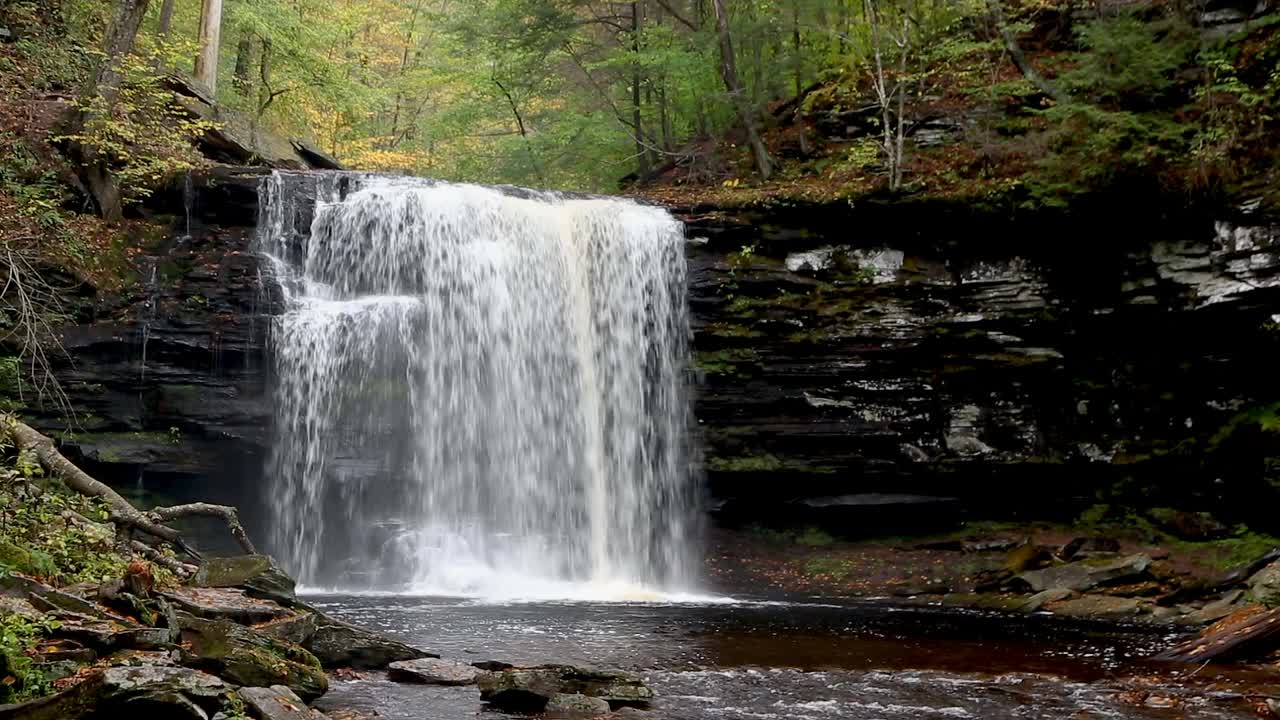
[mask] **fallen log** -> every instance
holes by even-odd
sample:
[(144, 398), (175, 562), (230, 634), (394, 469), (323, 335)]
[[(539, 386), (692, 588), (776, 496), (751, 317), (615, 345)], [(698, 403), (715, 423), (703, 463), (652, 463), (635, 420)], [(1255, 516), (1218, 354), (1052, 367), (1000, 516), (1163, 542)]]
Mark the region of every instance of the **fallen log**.
[(194, 516), (218, 517), (226, 522), (232, 535), (248, 554), (257, 553), (239, 521), (236, 508), (205, 503), (196, 503), (165, 508), (156, 508), (149, 512), (140, 511), (110, 487), (88, 475), (59, 452), (53, 440), (10, 415), (5, 415), (3, 419), (5, 433), (12, 439), (19, 453), (30, 455), (52, 476), (61, 480), (71, 489), (83, 495), (100, 499), (106, 503), (112, 521), (123, 527), (134, 529), (168, 543), (198, 561), (201, 555), (187, 544), (179, 532), (163, 523), (178, 518)]
[(1203, 663), (1219, 659), (1244, 659), (1262, 656), (1275, 650), (1280, 643), (1280, 608), (1267, 610), (1258, 605), (1238, 612), (1211, 626), (1194, 638), (1154, 656), (1154, 660), (1162, 661), (1192, 663)]

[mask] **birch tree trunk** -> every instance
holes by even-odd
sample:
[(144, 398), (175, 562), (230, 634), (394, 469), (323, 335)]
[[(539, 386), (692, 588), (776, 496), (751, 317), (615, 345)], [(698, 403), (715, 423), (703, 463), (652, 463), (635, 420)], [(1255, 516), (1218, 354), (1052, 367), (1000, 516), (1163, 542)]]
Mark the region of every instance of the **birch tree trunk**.
[(222, 0), (203, 0), (199, 31), (199, 51), (195, 63), (195, 79), (206, 85), (211, 92), (216, 92), (222, 9)]

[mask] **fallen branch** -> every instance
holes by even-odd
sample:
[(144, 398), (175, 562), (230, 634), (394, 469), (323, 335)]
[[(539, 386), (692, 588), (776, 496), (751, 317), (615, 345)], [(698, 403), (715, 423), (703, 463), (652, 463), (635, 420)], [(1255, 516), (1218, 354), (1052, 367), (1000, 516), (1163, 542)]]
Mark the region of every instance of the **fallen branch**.
[(177, 531), (154, 522), (111, 488), (86, 474), (58, 451), (53, 440), (9, 415), (6, 419), (6, 429), (20, 453), (32, 454), (50, 474), (60, 479), (74, 490), (84, 495), (101, 499), (106, 503), (113, 522), (132, 527), (170, 542), (195, 558), (200, 556), (185, 543)]
[(155, 548), (133, 539), (129, 546), (131, 550), (156, 564), (166, 568), (181, 578), (186, 578), (194, 574), (198, 568), (166, 555)]
[(1192, 663), (1204, 663), (1215, 659), (1259, 657), (1273, 651), (1276, 646), (1276, 638), (1280, 633), (1280, 609), (1263, 611), (1240, 621), (1220, 623), (1210, 627), (1200, 635), (1169, 650), (1154, 656), (1153, 660)]
[(229, 506), (204, 503), (192, 503), (177, 506), (156, 508), (146, 513), (159, 522), (166, 522), (180, 518), (197, 516), (214, 517), (222, 519), (227, 525), (230, 532), (245, 553), (251, 555), (259, 554), (255, 548), (240, 522), (236, 508)]
[(186, 543), (178, 531), (162, 523), (182, 517), (203, 516), (218, 517), (226, 522), (232, 535), (247, 554), (258, 554), (238, 518), (235, 507), (198, 503), (156, 509), (144, 513), (108, 486), (88, 475), (58, 451), (53, 440), (11, 416), (3, 416), (5, 430), (20, 453), (31, 455), (51, 475), (60, 479), (79, 494), (102, 499), (107, 505), (112, 521), (121, 526), (135, 529), (169, 543), (194, 559), (199, 560), (201, 556)]

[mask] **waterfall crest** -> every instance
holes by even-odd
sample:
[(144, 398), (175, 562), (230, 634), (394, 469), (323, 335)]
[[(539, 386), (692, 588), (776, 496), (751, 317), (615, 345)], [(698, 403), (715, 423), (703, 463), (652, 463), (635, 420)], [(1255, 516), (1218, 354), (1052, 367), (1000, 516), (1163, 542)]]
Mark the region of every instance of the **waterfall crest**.
[(688, 332), (682, 226), (665, 211), (628, 201), (345, 173), (276, 173), (262, 183), (258, 249), (270, 260), (287, 305), (273, 327), (276, 426), (269, 473), (275, 551), (305, 585), (471, 595), (564, 597), (687, 587), (693, 579), (695, 490), (688, 457)]

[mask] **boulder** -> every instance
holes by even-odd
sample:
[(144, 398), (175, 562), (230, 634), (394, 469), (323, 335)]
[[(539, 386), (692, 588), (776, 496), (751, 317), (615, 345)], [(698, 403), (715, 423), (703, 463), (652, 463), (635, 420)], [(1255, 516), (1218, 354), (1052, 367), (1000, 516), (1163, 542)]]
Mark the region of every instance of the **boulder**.
[(560, 718), (592, 718), (606, 715), (611, 712), (610, 704), (605, 700), (580, 694), (561, 693), (553, 696), (545, 707), (545, 716)]
[(363, 669), (383, 669), (393, 662), (423, 658), (438, 658), (438, 656), (328, 617), (316, 611), (315, 612), (317, 626), (315, 631), (303, 646), (317, 657), (324, 667), (349, 667)]
[(315, 656), (295, 644), (277, 639), (227, 620), (209, 620), (185, 614), (179, 617), (184, 645), (182, 664), (211, 672), (239, 685), (259, 687), (286, 686), (306, 700), (317, 698), (329, 689), (328, 679)]
[(549, 665), (484, 673), (477, 678), (482, 700), (500, 709), (520, 712), (543, 711), (556, 695), (583, 695), (605, 701), (612, 707), (633, 706), (647, 706), (654, 696), (653, 692), (638, 679), (619, 672), (595, 670), (564, 665)]
[(1269, 607), (1275, 607), (1280, 606), (1280, 559), (1264, 567), (1248, 579), (1248, 586), (1253, 600)]
[(321, 720), (327, 716), (317, 710), (309, 708), (292, 690), (281, 684), (269, 688), (261, 687), (243, 687), (238, 690), (238, 694), (252, 716), (261, 720)]
[(1075, 594), (1074, 591), (1064, 588), (1050, 588), (1037, 593), (1025, 601), (1019, 608), (1024, 612), (1030, 613), (1040, 611), (1046, 604), (1060, 601), (1068, 598)]
[(296, 602), (296, 582), (273, 563), (267, 570), (248, 580), (243, 586), (250, 597), (268, 599), (287, 606), (293, 606)]
[(165, 79), (168, 87), (174, 92), (177, 103), (193, 117), (212, 123), (196, 143), (203, 154), (212, 160), (242, 165), (253, 165), (287, 169), (342, 169), (337, 161), (322, 151), (297, 138), (285, 138), (266, 129), (251, 116), (217, 104), (212, 93), (206, 86), (189, 78), (172, 75)]
[(318, 629), (318, 620), (316, 615), (308, 611), (304, 611), (254, 626), (256, 630), (272, 637), (288, 641), (301, 646), (306, 647)]
[(111, 667), (93, 674), (59, 694), (17, 705), (0, 706), (0, 720), (76, 720), (80, 718), (116, 718), (120, 717), (159, 718), (166, 720), (206, 720), (220, 709), (231, 687), (214, 675), (187, 668), (144, 665), (127, 667)]
[(245, 555), (230, 557), (205, 559), (188, 583), (192, 587), (213, 588), (244, 588), (247, 596), (271, 600), (288, 606), (296, 600), (295, 581), (278, 568), (270, 557), (265, 555)]
[(236, 587), (241, 586), (251, 579), (268, 570), (273, 565), (270, 557), (263, 555), (245, 555), (230, 557), (215, 557), (205, 558), (193, 576), (189, 579), (188, 584), (197, 587)]
[(474, 685), (481, 670), (465, 663), (455, 661), (429, 658), (392, 662), (388, 667), (388, 675), (391, 680), (401, 682), (452, 686)]
[(1024, 572), (1017, 576), (1014, 581), (1020, 581), (1036, 592), (1054, 588), (1064, 588), (1079, 592), (1083, 592), (1099, 585), (1143, 576), (1151, 565), (1150, 557), (1143, 554), (1136, 554), (1113, 559), (1090, 559), (1038, 570)]

